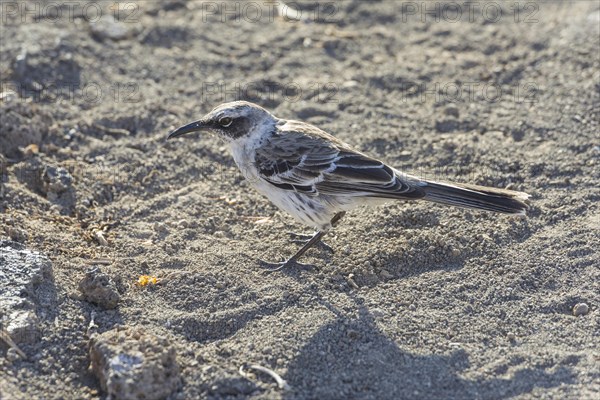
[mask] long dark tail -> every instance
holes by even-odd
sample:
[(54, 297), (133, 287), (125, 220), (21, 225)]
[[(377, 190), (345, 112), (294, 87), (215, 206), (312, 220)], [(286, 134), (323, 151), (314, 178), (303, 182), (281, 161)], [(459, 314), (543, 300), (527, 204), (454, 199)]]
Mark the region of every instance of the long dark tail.
[(501, 213), (525, 215), (528, 206), (526, 202), (529, 196), (527, 193), (468, 184), (446, 183), (440, 182), (424, 181), (422, 188), (425, 193), (424, 200), (428, 200), (433, 202), (483, 210)]

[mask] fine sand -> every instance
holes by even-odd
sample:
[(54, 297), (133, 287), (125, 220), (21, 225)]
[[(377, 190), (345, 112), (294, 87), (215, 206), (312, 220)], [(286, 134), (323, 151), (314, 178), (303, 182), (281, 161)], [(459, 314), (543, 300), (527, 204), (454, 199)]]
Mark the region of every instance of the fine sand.
[[(55, 297), (48, 313), (39, 316), (40, 339), (19, 345), (28, 358), (7, 357), (7, 346), (0, 347), (0, 399), (102, 399), (107, 397), (89, 366), (88, 329), (92, 316), (100, 334), (123, 324), (166, 338), (176, 349), (181, 383), (171, 399), (219, 398), (244, 399), (600, 399), (600, 137), (600, 5), (597, 1), (551, 2), (479, 2), (472, 12), (462, 3), (381, 1), (301, 2), (275, 13), (272, 3), (153, 1), (133, 1), (119, 7), (112, 2), (99, 3), (53, 18), (47, 2), (27, 15), (22, 1), (2, 14), (0, 60), (2, 87), (0, 133), (0, 239), (10, 239), (48, 256), (53, 264)], [(364, 151), (412, 174), (523, 191), (531, 194), (531, 207), (526, 219), (421, 203), (394, 202), (350, 212), (326, 239), (334, 253), (321, 246), (309, 251), (302, 260), (315, 266), (265, 274), (257, 260), (281, 261), (297, 249), (288, 232), (312, 233), (251, 189), (235, 166), (225, 144), (212, 136), (192, 135), (166, 143), (168, 131), (203, 115), (221, 102), (241, 99), (256, 102), (280, 117), (310, 122)], [(77, 287), (90, 263), (98, 263), (121, 293), (117, 309), (106, 310), (82, 299)], [(269, 375), (247, 369), (246, 378), (238, 370), (253, 363), (271, 369), (285, 379), (290, 389), (280, 389)], [(72, 180), (57, 188), (38, 178), (49, 169), (69, 172)], [(135, 285), (142, 274), (163, 279), (156, 285)], [(573, 306), (586, 303), (588, 312), (575, 317)], [(99, 9), (103, 20), (88, 22)]]

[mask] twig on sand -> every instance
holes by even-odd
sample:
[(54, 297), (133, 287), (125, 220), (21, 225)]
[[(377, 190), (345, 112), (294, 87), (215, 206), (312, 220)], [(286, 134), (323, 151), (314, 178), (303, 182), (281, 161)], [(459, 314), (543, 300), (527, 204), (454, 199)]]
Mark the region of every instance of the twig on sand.
[(97, 123), (93, 123), (90, 125), (96, 129), (108, 134), (115, 136), (128, 136), (132, 133), (128, 130), (120, 128), (114, 128), (108, 127)]
[(359, 290), (360, 288), (354, 280), (354, 274), (350, 273), (346, 278), (347, 281), (350, 286), (356, 290)]
[(103, 232), (100, 230), (96, 230), (93, 232), (93, 236), (96, 241), (101, 245), (104, 246), (108, 246), (108, 242), (104, 236)]
[(8, 346), (12, 348), (18, 353), (21, 358), (25, 359), (27, 358), (26, 354), (22, 351), (12, 339), (9, 334), (5, 329), (0, 329), (0, 339), (2, 339)]
[[(287, 391), (292, 389), (289, 385), (282, 377), (272, 370), (268, 368), (258, 365), (254, 364), (252, 365), (246, 366), (247, 369), (251, 369), (259, 371), (264, 373), (272, 377), (276, 381), (279, 388)], [(247, 374), (244, 370), (244, 365), (240, 365), (239, 372), (244, 378), (248, 378)]]
[(112, 264), (112, 260), (107, 258), (96, 258), (89, 260), (85, 263), (88, 265), (108, 265)]
[(90, 321), (87, 328), (86, 333), (87, 337), (90, 338), (96, 333), (97, 333), (98, 326), (95, 322), (96, 311), (92, 311), (90, 318)]

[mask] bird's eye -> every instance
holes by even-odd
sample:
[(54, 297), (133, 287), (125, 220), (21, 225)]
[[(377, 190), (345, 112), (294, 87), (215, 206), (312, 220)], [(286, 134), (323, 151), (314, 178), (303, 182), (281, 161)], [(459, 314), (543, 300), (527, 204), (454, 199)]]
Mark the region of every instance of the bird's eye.
[(226, 117), (219, 119), (219, 124), (224, 127), (227, 127), (231, 125), (233, 121), (232, 118)]

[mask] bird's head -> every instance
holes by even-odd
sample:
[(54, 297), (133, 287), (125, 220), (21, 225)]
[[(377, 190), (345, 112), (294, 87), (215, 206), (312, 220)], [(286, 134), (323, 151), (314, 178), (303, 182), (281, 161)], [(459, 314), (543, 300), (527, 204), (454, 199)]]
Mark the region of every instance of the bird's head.
[(190, 132), (205, 131), (216, 133), (224, 139), (229, 142), (248, 137), (254, 131), (262, 126), (267, 126), (275, 123), (276, 118), (266, 110), (255, 104), (244, 101), (237, 101), (221, 104), (199, 120), (185, 125), (178, 128), (169, 134), (168, 139), (174, 138)]

